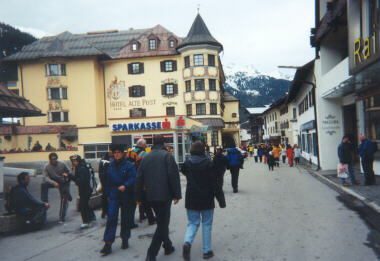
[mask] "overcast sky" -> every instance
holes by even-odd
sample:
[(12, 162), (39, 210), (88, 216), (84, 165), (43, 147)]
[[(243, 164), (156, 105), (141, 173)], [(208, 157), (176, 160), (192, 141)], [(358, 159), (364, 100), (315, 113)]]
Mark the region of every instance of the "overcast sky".
[[(200, 13), (213, 36), (224, 45), (224, 52), (222, 58), (224, 64), (252, 65), (257, 69), (265, 73), (270, 73), (277, 70), (277, 65), (302, 65), (314, 58), (314, 51), (309, 44), (310, 28), (314, 27), (314, 0), (175, 0), (65, 0), (16, 0), (18, 1), (0, 0), (0, 21), (17, 27), (22, 30), (30, 32), (39, 37), (46, 35), (54, 35), (67, 30), (73, 33), (83, 33), (91, 31), (114, 29), (147, 28), (160, 24), (177, 35), (182, 37), (186, 36), (197, 13), (197, 7), (200, 3)], [(281, 70), (286, 73), (291, 73), (292, 71)]]

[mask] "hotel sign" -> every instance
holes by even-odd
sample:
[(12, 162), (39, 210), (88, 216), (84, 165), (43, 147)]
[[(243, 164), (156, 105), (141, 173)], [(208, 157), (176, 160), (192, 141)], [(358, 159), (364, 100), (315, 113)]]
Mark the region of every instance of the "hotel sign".
[(368, 1), (348, 0), (348, 25), (349, 69), (350, 74), (354, 74), (359, 72), (380, 59), (380, 34), (378, 25), (379, 21), (379, 17), (377, 17), (380, 11), (378, 4), (378, 1)]

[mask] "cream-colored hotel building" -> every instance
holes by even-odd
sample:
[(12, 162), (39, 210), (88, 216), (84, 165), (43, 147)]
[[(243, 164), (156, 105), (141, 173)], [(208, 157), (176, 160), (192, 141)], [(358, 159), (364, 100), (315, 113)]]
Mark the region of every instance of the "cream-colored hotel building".
[[(145, 138), (150, 146), (154, 134), (163, 134), (169, 146), (173, 147), (175, 157), (178, 163), (182, 163), (189, 152), (190, 143), (197, 139), (204, 139), (210, 147), (217, 146), (231, 147), (240, 145), (239, 126), (239, 100), (223, 90), (225, 78), (219, 55), (224, 48), (210, 33), (201, 16), (198, 14), (186, 38), (181, 38), (159, 25), (148, 29), (132, 29), (124, 31), (113, 31), (91, 32), (84, 34), (72, 34), (67, 31), (55, 36), (45, 37), (23, 48), (20, 52), (7, 57), (6, 61), (18, 63), (18, 82), (8, 83), (8, 88), (17, 92), (39, 108), (46, 116), (22, 118), (20, 126), (0, 126), (1, 149), (5, 154), (6, 162), (31, 161), (47, 160), (47, 152), (28, 152), (10, 153), (10, 149), (29, 150), (37, 140), (44, 149), (48, 143), (58, 149), (62, 144), (75, 150), (86, 158), (99, 158), (105, 153), (112, 142), (125, 144), (132, 148), (139, 138)], [(73, 151), (58, 151), (60, 159), (66, 159)]]

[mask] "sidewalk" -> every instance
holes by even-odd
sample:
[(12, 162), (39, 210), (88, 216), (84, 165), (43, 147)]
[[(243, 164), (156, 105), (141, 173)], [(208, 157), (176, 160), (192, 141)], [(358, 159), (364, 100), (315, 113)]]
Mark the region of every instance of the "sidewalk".
[(325, 181), (329, 184), (335, 187), (339, 190), (344, 192), (360, 200), (365, 204), (373, 209), (379, 213), (380, 213), (380, 178), (375, 176), (377, 185), (364, 186), (364, 174), (360, 173), (359, 169), (354, 169), (355, 176), (356, 180), (360, 182), (360, 185), (350, 185), (349, 187), (345, 187), (341, 185), (341, 180), (337, 176), (336, 170), (317, 171), (311, 167), (307, 165), (299, 165), (304, 168), (311, 174)]

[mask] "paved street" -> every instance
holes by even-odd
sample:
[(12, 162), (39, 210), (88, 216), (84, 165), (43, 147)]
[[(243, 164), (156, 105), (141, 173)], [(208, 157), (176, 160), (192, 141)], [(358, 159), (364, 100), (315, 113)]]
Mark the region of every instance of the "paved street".
[[(233, 194), (230, 185), (230, 174), (226, 174), (224, 187), (227, 203), (227, 209), (216, 208), (213, 231), (213, 249), (216, 255), (212, 260), (230, 261), (239, 260), (287, 261), (302, 260), (343, 260), (347, 261), (376, 260), (380, 257), (379, 244), (379, 235), (374, 224), (370, 224), (360, 211), (355, 211), (363, 207), (357, 202), (352, 202), (324, 184), (301, 168), (290, 168), (284, 165), (270, 173), (266, 165), (255, 162), (250, 157), (241, 173), (239, 190), (239, 194)], [(0, 260), (100, 260), (98, 252), (102, 246), (102, 236), (104, 229), (104, 221), (99, 218), (97, 223), (93, 228), (83, 231), (79, 231), (80, 217), (76, 213), (66, 225), (51, 225), (43, 231), (21, 235), (16, 235), (0, 238)], [(105, 259), (110, 260), (143, 260), (154, 229), (143, 223), (140, 227), (132, 231), (129, 250), (121, 250), (118, 238), (113, 247), (113, 254)], [(161, 250), (157, 260), (181, 261), (181, 250), (186, 224), (186, 219), (183, 201), (172, 208), (171, 237), (177, 252), (166, 258)], [(201, 234), (199, 233), (192, 248), (192, 260), (201, 260)], [(182, 180), (183, 188), (186, 180)]]

